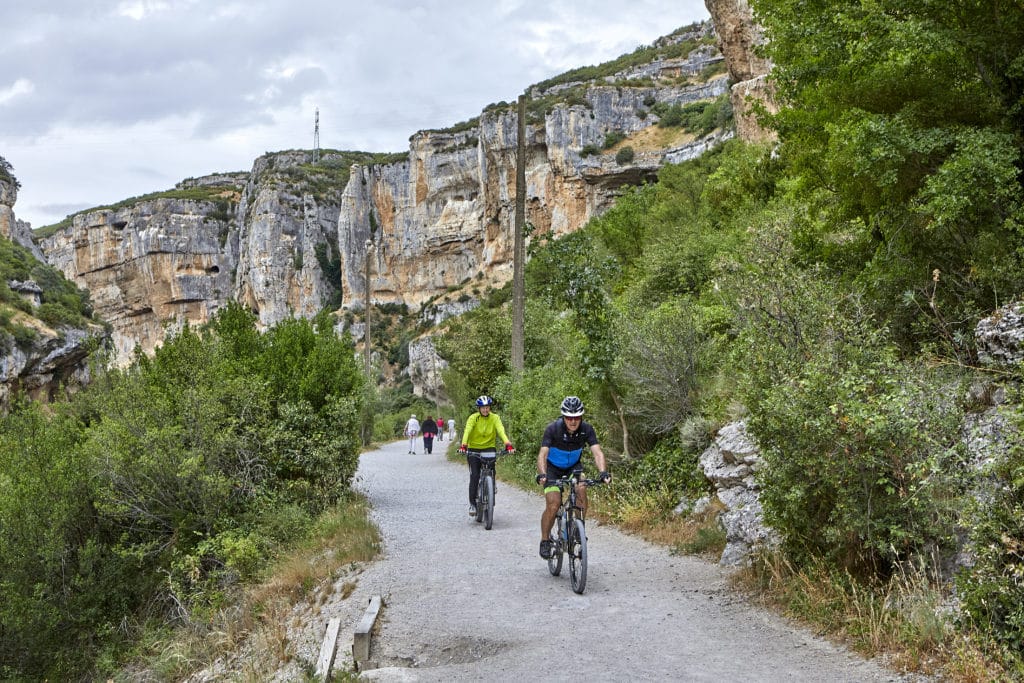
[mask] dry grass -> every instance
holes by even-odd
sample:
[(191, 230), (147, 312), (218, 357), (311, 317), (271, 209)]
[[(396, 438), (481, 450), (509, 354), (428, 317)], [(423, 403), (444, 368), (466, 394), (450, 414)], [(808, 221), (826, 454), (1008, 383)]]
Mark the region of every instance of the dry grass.
[(954, 631), (944, 613), (943, 594), (925, 575), (915, 572), (899, 574), (886, 583), (875, 586), (865, 586), (847, 576), (838, 576), (823, 567), (798, 571), (778, 554), (768, 554), (760, 556), (753, 566), (736, 574), (736, 583), (763, 603), (817, 630), (867, 656), (884, 656), (895, 669), (939, 676), (943, 680), (965, 683), (1012, 679), (1011, 675), (987, 655), (971, 635)]
[(632, 489), (626, 485), (607, 489), (598, 489), (590, 494), (592, 503), (589, 514), (654, 543), (670, 547), (675, 551), (686, 554), (719, 556), (724, 548), (725, 537), (716, 516), (725, 508), (715, 499), (706, 511), (698, 515), (677, 515), (671, 512), (676, 500), (675, 494), (665, 489)]
[[(366, 499), (354, 496), (322, 516), (307, 541), (282, 558), (272, 567), (266, 580), (241, 592), (231, 606), (220, 611), (210, 623), (177, 630), (162, 640), (153, 640), (145, 648), (151, 655), (145, 665), (147, 677), (138, 668), (126, 673), (130, 678), (153, 677), (161, 680), (182, 678), (190, 673), (208, 666), (221, 657), (225, 659), (246, 648), (241, 677), (247, 681), (260, 681), (294, 658), (295, 651), (288, 635), (288, 623), (293, 606), (301, 600), (309, 600), (316, 612), (335, 591), (335, 579), (343, 569), (375, 558), (379, 553), (381, 542), (379, 532), (368, 519)], [(341, 597), (347, 599), (357, 585), (349, 580), (340, 587)]]
[(613, 154), (622, 147), (631, 146), (638, 153), (660, 151), (681, 146), (696, 139), (696, 136), (680, 127), (663, 127), (652, 125), (629, 136), (615, 145), (604, 151), (605, 154)]

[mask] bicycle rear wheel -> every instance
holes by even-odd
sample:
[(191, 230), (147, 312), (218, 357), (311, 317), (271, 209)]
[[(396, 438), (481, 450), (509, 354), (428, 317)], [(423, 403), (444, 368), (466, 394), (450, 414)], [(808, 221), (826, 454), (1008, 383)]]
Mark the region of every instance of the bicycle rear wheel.
[(492, 529), (494, 508), (494, 479), (489, 475), (484, 478), (482, 489), (483, 499), (480, 504), (483, 509), (483, 520), (486, 530)]
[(552, 533), (551, 541), (553, 545), (550, 557), (547, 560), (549, 571), (553, 576), (559, 576), (562, 568), (563, 558), (563, 550), (560, 538), (562, 535), (562, 520), (559, 518), (557, 529), (555, 531), (558, 535), (557, 539)]
[(572, 525), (569, 530), (568, 545), (571, 584), (574, 592), (581, 594), (585, 591), (587, 576), (587, 545), (584, 523), (578, 519), (573, 521)]

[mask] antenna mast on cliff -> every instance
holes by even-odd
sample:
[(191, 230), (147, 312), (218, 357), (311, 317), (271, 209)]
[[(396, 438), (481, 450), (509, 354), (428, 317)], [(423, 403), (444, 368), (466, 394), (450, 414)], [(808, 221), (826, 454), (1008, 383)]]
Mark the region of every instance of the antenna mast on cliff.
[(313, 163), (317, 163), (319, 160), (320, 151), (319, 128), (319, 109), (316, 107), (315, 112), (314, 139), (313, 146)]

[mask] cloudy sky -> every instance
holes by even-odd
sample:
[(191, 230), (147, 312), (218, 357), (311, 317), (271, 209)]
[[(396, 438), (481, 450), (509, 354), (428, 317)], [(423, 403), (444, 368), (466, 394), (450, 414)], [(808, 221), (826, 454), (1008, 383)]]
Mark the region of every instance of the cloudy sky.
[(409, 137), (418, 130), (444, 127), (477, 116), (488, 103), (514, 100), (530, 85), (572, 68), (606, 62), (685, 25), (709, 18), (703, 0), (202, 0), (33, 0), (4, 3), (0, 65), (0, 149), (21, 184), (14, 215), (36, 228), (59, 221), (72, 212), (171, 187), (183, 179), (216, 172), (249, 170), (255, 157), (270, 151), (313, 147), (314, 113), (319, 109), (320, 147), (377, 152), (406, 151)]

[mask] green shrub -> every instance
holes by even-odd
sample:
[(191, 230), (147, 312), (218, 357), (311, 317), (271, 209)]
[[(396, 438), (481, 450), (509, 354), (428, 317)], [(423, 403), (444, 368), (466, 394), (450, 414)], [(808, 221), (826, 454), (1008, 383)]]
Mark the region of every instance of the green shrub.
[(770, 238), (757, 244), (748, 270), (737, 283), (738, 305), (745, 313), (735, 358), (741, 369), (742, 399), (750, 410), (749, 429), (763, 450), (762, 497), (766, 520), (782, 534), (787, 553), (799, 566), (820, 558), (859, 577), (887, 576), (902, 562), (929, 562), (949, 548), (962, 482), (963, 445), (959, 435), (961, 411), (948, 397), (960, 395), (959, 377), (951, 373), (901, 359), (883, 327), (863, 311), (858, 298), (824, 277), (818, 269), (806, 270), (786, 257), (792, 253), (782, 236), (772, 232)]
[(615, 157), (616, 163), (622, 165), (630, 163), (634, 160), (635, 155), (634, 150), (631, 146), (624, 146), (618, 150)]
[(609, 149), (625, 139), (626, 135), (619, 131), (611, 131), (606, 134), (603, 145), (603, 149)]

